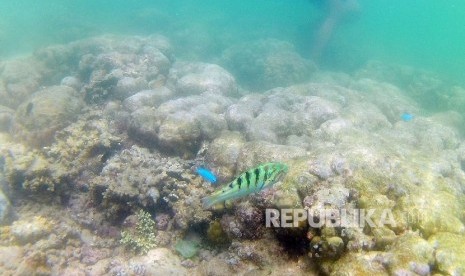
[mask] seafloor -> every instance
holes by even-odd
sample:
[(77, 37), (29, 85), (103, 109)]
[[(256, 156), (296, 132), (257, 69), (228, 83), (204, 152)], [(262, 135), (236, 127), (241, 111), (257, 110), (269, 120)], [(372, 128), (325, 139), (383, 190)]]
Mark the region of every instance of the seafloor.
[[(0, 275), (397, 275), (465, 275), (465, 192), (465, 154), (464, 131), (465, 89), (442, 80), (434, 74), (409, 67), (372, 61), (353, 74), (325, 72), (296, 53), (290, 43), (274, 40), (264, 40), (229, 47), (215, 65), (176, 59), (171, 44), (165, 37), (155, 35), (146, 37), (103, 36), (42, 49), (29, 56), (0, 63)], [(218, 188), (195, 174), (195, 167), (204, 166), (214, 170), (221, 183), (226, 183), (239, 173), (267, 161), (282, 161), (291, 168), (283, 180), (272, 188), (219, 207), (204, 210), (200, 199)], [(382, 210), (391, 210), (395, 224), (342, 227), (313, 227), (304, 222), (292, 228), (266, 228), (264, 220), (265, 208), (292, 208), (344, 210), (352, 214), (358, 209), (376, 209), (371, 217), (375, 223), (387, 215)]]

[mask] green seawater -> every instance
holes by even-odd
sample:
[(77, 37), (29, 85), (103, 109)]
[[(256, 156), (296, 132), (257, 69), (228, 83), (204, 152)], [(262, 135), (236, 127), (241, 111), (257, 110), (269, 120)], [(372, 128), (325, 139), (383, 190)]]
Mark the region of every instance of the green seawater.
[[(169, 36), (180, 51), (186, 52), (192, 42), (192, 34), (196, 34), (205, 59), (213, 59), (228, 45), (244, 40), (271, 37), (289, 41), (295, 45), (301, 55), (306, 56), (311, 46), (313, 34), (325, 16), (325, 10), (307, 0), (240, 0), (236, 1), (218, 0), (150, 0), (79, 1), (75, 0), (52, 1), (20, 0), (5, 0), (0, 2), (0, 58), (29, 52), (50, 44), (67, 42), (86, 37), (105, 33), (140, 34), (162, 33)], [(331, 40), (321, 61), (321, 65), (332, 70), (350, 70), (364, 64), (368, 58), (411, 65), (436, 72), (445, 78), (460, 82), (465, 78), (465, 1), (457, 0), (442, 1), (432, 0), (359, 0), (360, 12), (340, 24)]]
[[(151, 0), (80, 1), (74, 0), (57, 1), (7, 0), (0, 2), (0, 60), (15, 56), (28, 54), (39, 48), (58, 43), (65, 43), (88, 37), (105, 34), (141, 35), (162, 34), (170, 38), (175, 50), (175, 55), (178, 59), (218, 63), (227, 48), (242, 42), (248, 42), (271, 38), (288, 42), (295, 46), (297, 53), (306, 58), (312, 58), (312, 49), (317, 42), (318, 30), (329, 16), (329, 9), (323, 0), (252, 0), (248, 1), (192, 0), (175, 0), (171, 1)], [(357, 1), (357, 11), (344, 16), (335, 24), (328, 42), (324, 46), (317, 62), (320, 69), (352, 73), (361, 68), (370, 60), (376, 60), (382, 63), (406, 65), (416, 69), (430, 71), (449, 85), (465, 85), (465, 1), (412, 0), (408, 1), (388, 0), (339, 0), (344, 1)], [(443, 110), (449, 107), (437, 105), (438, 97), (427, 90), (434, 82), (421, 88), (425, 92), (411, 95), (425, 106), (434, 110)], [(450, 89), (446, 88), (444, 94), (447, 98)], [(402, 86), (394, 80), (387, 81)]]

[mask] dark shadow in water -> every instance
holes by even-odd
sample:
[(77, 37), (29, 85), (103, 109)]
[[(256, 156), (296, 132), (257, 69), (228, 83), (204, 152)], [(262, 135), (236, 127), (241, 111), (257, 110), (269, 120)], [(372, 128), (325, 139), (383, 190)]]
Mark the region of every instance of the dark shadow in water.
[(310, 243), (307, 237), (307, 228), (295, 228), (283, 228), (275, 229), (275, 235), (279, 243), (283, 246), (287, 253), (289, 258), (296, 259), (301, 256), (307, 254)]

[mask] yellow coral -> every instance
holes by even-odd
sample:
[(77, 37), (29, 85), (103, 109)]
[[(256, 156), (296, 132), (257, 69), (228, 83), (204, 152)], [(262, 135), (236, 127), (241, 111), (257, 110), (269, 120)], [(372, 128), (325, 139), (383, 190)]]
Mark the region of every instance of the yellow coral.
[(136, 214), (137, 218), (136, 228), (121, 232), (122, 239), (119, 241), (128, 248), (137, 253), (141, 253), (145, 254), (156, 245), (155, 223), (151, 217), (150, 213), (141, 210)]

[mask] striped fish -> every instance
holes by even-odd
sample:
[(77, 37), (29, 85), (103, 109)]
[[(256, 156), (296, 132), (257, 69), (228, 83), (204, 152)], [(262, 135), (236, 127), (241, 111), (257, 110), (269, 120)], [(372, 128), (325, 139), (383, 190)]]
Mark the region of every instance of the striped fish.
[(240, 198), (245, 196), (262, 190), (270, 187), (281, 179), (284, 174), (288, 171), (288, 166), (282, 163), (278, 163), (264, 163), (241, 174), (234, 180), (209, 196), (202, 199), (203, 208), (208, 208), (214, 204), (228, 200)]

